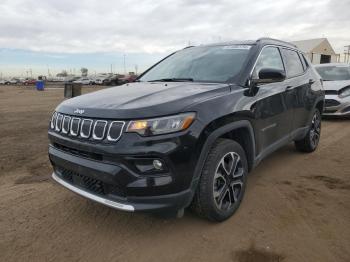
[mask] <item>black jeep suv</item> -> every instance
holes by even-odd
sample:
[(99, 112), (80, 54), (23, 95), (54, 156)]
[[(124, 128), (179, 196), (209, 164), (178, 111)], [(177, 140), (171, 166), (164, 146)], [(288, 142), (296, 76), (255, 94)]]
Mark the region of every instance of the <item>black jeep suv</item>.
[(263, 38), (256, 41), (235, 42), (189, 47), (169, 55), (142, 74), (135, 82), (66, 100), (57, 107), (51, 119), (49, 131), (49, 157), (53, 166), (53, 179), (65, 187), (87, 198), (117, 209), (128, 211), (161, 211), (181, 215), (186, 207), (190, 206), (200, 215), (214, 221), (222, 221), (228, 218), (237, 210), (243, 197), (247, 180), (247, 175), (265, 156), (293, 140), (298, 151), (311, 152), (315, 150), (320, 139), (321, 119), (320, 115), (324, 106), (324, 93), (320, 79), (307, 58), (294, 45), (276, 40)]

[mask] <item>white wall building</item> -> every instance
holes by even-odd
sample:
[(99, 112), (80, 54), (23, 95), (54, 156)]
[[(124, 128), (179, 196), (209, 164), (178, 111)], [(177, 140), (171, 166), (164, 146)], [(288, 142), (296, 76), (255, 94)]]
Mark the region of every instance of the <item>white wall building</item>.
[(306, 53), (312, 63), (314, 64), (331, 63), (340, 62), (340, 55), (335, 53), (334, 49), (332, 47), (327, 38), (318, 38), (320, 39), (315, 39), (296, 41), (291, 42), (296, 45), (300, 50)]

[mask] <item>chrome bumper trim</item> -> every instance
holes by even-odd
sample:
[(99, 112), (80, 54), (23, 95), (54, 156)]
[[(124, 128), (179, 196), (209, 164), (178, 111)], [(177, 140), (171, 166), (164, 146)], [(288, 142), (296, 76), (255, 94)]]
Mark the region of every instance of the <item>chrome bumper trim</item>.
[(53, 172), (52, 174), (52, 178), (57, 182), (68, 189), (84, 197), (97, 202), (113, 208), (125, 211), (133, 212), (135, 209), (132, 205), (128, 205), (113, 201), (95, 195), (82, 190), (66, 182), (60, 178)]

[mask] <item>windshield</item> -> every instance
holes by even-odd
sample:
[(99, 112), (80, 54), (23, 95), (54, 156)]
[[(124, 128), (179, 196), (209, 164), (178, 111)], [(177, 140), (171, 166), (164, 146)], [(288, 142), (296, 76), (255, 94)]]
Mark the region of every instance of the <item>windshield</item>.
[(232, 45), (228, 46), (203, 46), (188, 48), (177, 52), (164, 60), (144, 74), (139, 80), (142, 81), (169, 81), (184, 80), (200, 82), (226, 82), (230, 79), (238, 75), (241, 70), (249, 52), (251, 46), (247, 45)]
[(346, 80), (350, 80), (350, 67), (348, 66), (327, 66), (325, 67), (317, 67), (316, 69), (324, 81), (333, 81)]

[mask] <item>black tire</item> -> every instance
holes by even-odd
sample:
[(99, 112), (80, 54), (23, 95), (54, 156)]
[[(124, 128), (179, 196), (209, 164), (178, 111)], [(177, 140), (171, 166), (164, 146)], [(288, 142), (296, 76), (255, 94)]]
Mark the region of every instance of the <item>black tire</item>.
[[(227, 139), (218, 139), (210, 151), (203, 168), (201, 176), (191, 207), (198, 215), (212, 221), (222, 222), (232, 216), (239, 207), (243, 197), (247, 181), (248, 167), (246, 156), (244, 150), (237, 142)], [(227, 168), (232, 170), (229, 172), (225, 172)]]
[(305, 152), (309, 153), (315, 151), (318, 145), (320, 139), (321, 129), (321, 115), (318, 109), (315, 109), (314, 113), (312, 117), (309, 130), (304, 138), (295, 142), (295, 146), (298, 151)]

